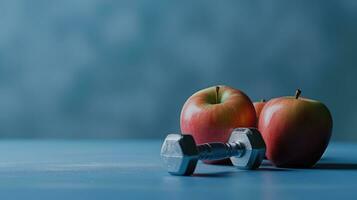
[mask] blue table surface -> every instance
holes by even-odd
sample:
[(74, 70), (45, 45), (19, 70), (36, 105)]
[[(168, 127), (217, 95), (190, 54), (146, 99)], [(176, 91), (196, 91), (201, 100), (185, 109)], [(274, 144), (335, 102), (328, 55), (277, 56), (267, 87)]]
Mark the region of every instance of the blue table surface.
[(112, 141), (100, 140), (70, 141), (60, 140), (11, 140), (7, 141), (0, 141), (0, 199), (93, 199), (191, 199), (270, 199), (274, 200), (283, 199), (357, 199), (357, 144), (345, 143), (332, 143), (319, 163), (312, 169), (289, 169), (275, 168), (266, 160), (259, 169), (254, 171), (239, 170), (231, 166), (216, 166), (199, 163), (194, 176), (188, 177), (171, 176), (167, 173), (160, 160), (159, 153), (162, 141), (156, 140), (116, 140)]

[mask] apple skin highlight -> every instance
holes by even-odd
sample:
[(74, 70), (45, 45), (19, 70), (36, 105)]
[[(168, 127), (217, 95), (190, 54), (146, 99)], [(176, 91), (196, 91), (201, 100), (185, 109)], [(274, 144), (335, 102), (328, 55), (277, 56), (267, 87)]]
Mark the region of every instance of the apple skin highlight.
[(327, 107), (322, 103), (317, 101), (299, 97), (300, 93), (295, 97), (292, 96), (276, 98), (269, 101), (264, 107), (261, 113), (259, 121), (259, 129), (261, 132), (267, 147), (266, 157), (276, 166), (281, 167), (304, 168), (308, 168), (313, 166), (320, 159), (328, 145), (332, 132), (333, 122), (331, 114)]
[[(239, 127), (255, 127), (257, 119), (254, 107), (248, 96), (241, 91), (235, 89), (227, 86), (220, 85), (207, 88), (199, 91), (192, 95), (185, 103), (182, 109), (180, 118), (181, 132), (184, 134), (191, 134), (194, 138), (197, 144), (207, 143), (208, 142), (227, 142), (233, 129)], [(204, 161), (205, 163), (218, 164), (230, 164), (229, 158), (224, 160), (216, 161)]]

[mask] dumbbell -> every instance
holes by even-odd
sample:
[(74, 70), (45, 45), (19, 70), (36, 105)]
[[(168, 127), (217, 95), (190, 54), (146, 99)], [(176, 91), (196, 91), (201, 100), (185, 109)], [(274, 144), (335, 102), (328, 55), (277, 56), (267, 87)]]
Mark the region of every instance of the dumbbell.
[(169, 134), (166, 138), (161, 149), (161, 157), (165, 166), (170, 174), (185, 176), (192, 175), (196, 167), (198, 160), (218, 160), (228, 158), (230, 159), (233, 165), (241, 169), (255, 169), (259, 167), (263, 159), (264, 159), (266, 147), (263, 139), (259, 131), (254, 128), (235, 128), (231, 134), (228, 143), (218, 143), (218, 142), (196, 145), (194, 139), (191, 135)]

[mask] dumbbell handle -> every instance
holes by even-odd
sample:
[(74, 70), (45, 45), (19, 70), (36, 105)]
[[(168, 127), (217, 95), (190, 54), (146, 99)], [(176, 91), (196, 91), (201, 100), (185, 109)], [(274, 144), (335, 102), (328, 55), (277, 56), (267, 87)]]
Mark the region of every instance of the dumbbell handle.
[(244, 154), (245, 148), (244, 144), (239, 142), (229, 143), (220, 143), (214, 142), (216, 143), (208, 143), (197, 145), (197, 148), (199, 156), (199, 160), (218, 160), (227, 158), (235, 156), (240, 157)]

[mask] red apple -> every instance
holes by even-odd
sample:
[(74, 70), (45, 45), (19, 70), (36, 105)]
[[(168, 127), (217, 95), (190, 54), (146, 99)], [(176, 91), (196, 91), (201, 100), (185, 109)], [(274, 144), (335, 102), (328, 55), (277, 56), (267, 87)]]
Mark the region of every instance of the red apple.
[(295, 96), (275, 98), (271, 100), (266, 104), (261, 112), (259, 122), (259, 129), (263, 137), (267, 147), (266, 157), (274, 164), (279, 167), (287, 167), (302, 168), (311, 167), (320, 159), (328, 144), (331, 136), (332, 128), (332, 117), (328, 108), (322, 103), (318, 101), (299, 97), (301, 92), (298, 89)]
[(257, 123), (256, 127), (258, 127), (258, 125), (260, 114), (262, 110), (266, 103), (266, 100), (265, 99), (261, 99), (261, 101), (259, 102), (255, 102), (253, 103), (256, 113), (257, 119)]
[[(197, 144), (200, 144), (210, 142), (227, 142), (233, 129), (239, 127), (254, 127), (256, 123), (256, 116), (253, 104), (247, 95), (240, 91), (227, 86), (214, 86), (199, 91), (192, 95), (185, 103), (182, 109), (180, 121), (182, 134), (191, 134), (194, 138)], [(225, 164), (230, 164), (229, 159), (218, 161), (205, 161), (206, 163)]]

